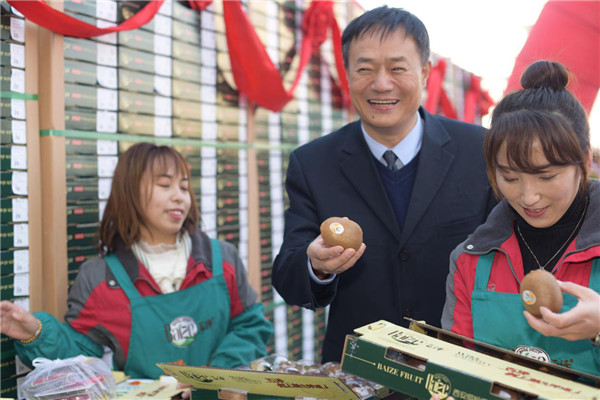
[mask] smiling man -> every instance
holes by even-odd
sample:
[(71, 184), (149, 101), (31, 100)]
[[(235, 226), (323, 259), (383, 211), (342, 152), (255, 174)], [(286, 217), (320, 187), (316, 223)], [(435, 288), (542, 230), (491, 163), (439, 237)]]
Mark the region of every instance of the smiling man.
[[(416, 16), (402, 9), (384, 6), (369, 11), (349, 23), (342, 36), (342, 48), (352, 103), (360, 119), (297, 149), (290, 156), (286, 184), (291, 206), (286, 210), (284, 241), (273, 266), (272, 284), (288, 303), (311, 309), (330, 305), (328, 325), (323, 347), (322, 361), (340, 361), (345, 337), (356, 328), (381, 319), (407, 326), (406, 317), (423, 320), (438, 327), (445, 297), (445, 284), (451, 250), (484, 221), (495, 202), (486, 175), (482, 146), (484, 132), (482, 127), (432, 115), (421, 107), (422, 97), (431, 67), (428, 35), (425, 26)], [(362, 226), (364, 244), (357, 250), (326, 246), (320, 235), (320, 223), (331, 216), (348, 217)]]

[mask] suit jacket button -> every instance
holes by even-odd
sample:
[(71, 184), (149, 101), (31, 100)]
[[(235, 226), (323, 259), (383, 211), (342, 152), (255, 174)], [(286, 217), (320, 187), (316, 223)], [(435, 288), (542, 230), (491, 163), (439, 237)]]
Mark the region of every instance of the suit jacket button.
[(403, 261), (408, 261), (410, 257), (409, 253), (406, 251), (402, 251), (399, 256), (400, 260)]

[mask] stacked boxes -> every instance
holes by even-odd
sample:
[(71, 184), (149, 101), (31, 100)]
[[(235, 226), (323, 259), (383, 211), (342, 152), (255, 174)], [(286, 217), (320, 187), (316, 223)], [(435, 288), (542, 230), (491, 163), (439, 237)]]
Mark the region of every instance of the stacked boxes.
[[(0, 74), (0, 147), (0, 209), (0, 299), (11, 300), (25, 308), (29, 309), (29, 232), (27, 150), (27, 135), (25, 97), (25, 19), (3, 0), (0, 4), (0, 57), (1, 61)], [(0, 397), (17, 397), (17, 376), (27, 371), (16, 355), (12, 339), (0, 334)]]

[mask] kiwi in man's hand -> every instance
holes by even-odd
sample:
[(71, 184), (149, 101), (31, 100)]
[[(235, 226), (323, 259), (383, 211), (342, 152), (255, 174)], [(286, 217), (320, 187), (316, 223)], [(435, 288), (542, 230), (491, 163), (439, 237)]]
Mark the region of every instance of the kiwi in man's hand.
[(536, 317), (542, 317), (539, 308), (543, 306), (556, 313), (560, 310), (563, 304), (563, 297), (560, 288), (554, 275), (547, 271), (543, 270), (533, 270), (527, 274), (521, 282), (520, 291), (523, 304), (526, 310)]
[(325, 243), (329, 246), (342, 246), (344, 249), (349, 248), (354, 248), (357, 252), (363, 242), (363, 233), (361, 227), (355, 222), (345, 217), (331, 217), (322, 222), (320, 227), (321, 235)]

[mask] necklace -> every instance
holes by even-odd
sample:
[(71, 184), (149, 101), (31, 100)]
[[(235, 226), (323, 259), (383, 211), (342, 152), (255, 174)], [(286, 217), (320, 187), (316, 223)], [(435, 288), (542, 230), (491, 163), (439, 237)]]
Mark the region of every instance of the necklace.
[(584, 209), (574, 229), (566, 240), (552, 257), (543, 265), (541, 264), (536, 256), (528, 244), (521, 232), (519, 225), (517, 223), (517, 231), (520, 237), (527, 248), (533, 257), (537, 264), (540, 270), (545, 270), (546, 266), (558, 255), (560, 254), (562, 250), (570, 241), (572, 237), (579, 227), (587, 210), (588, 202), (587, 197)]

